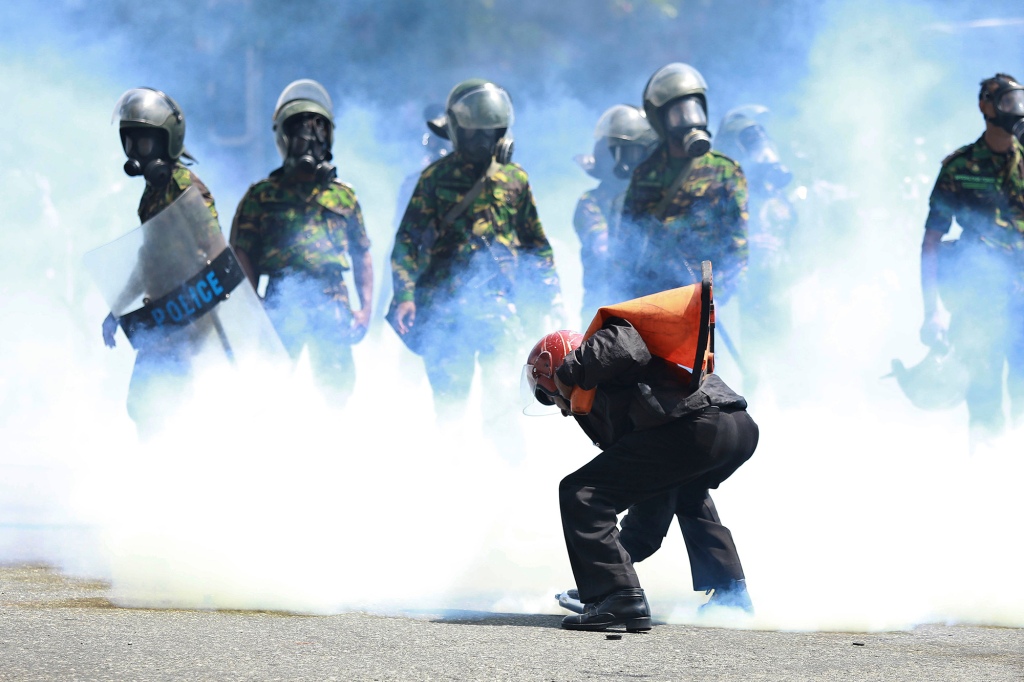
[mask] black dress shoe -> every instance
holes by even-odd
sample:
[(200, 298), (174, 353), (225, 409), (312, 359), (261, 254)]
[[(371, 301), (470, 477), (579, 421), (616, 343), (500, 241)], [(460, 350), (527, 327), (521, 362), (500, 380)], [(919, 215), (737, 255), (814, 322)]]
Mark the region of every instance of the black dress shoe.
[(627, 632), (637, 632), (651, 629), (650, 609), (642, 588), (630, 588), (614, 592), (598, 603), (586, 604), (583, 614), (567, 616), (562, 621), (561, 627), (572, 630), (600, 631), (615, 626), (625, 626)]

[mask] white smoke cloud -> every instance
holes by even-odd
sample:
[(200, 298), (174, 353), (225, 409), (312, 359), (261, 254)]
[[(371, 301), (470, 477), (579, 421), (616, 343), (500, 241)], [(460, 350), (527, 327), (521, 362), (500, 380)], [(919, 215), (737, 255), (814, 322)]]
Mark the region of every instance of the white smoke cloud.
[[(99, 325), (107, 309), (80, 267), (81, 254), (132, 229), (140, 183), (126, 178), (109, 109), (125, 86), (79, 73), (72, 58), (19, 59), (10, 56), (0, 81), (9, 112), (0, 125), (0, 148), (11, 162), (0, 170), (0, 199), (8, 222), (0, 236), (0, 310), (9, 325), (0, 340), (0, 561), (46, 560), (69, 572), (110, 579), (115, 603), (158, 607), (249, 608), (325, 613), (357, 608), (381, 611), (468, 609), (559, 613), (552, 595), (573, 585), (558, 520), (556, 483), (596, 452), (570, 420), (511, 416), (501, 433), (483, 429), (479, 405), (486, 389), (478, 382), (465, 420), (437, 426), (421, 364), (380, 321), (355, 351), (358, 385), (344, 412), (328, 409), (313, 388), (305, 362), (293, 374), (278, 367), (210, 372), (197, 379), (195, 399), (180, 407), (163, 436), (139, 445), (123, 404), (133, 356), (122, 335), (114, 352), (101, 347)], [(925, 353), (915, 338), (921, 321), (917, 266), (928, 192), (942, 156), (981, 133), (973, 99), (979, 78), (1015, 66), (1006, 53), (926, 29), (942, 18), (922, 5), (841, 2), (828, 5), (829, 20), (813, 39), (806, 78), (786, 90), (771, 130), (807, 191), (800, 213), (793, 333), (749, 400), (762, 434), (757, 454), (714, 495), (723, 518), (736, 537), (758, 613), (753, 619), (698, 618), (681, 539), (674, 525), (661, 552), (636, 567), (658, 618), (770, 629), (886, 629), (937, 621), (1024, 626), (1024, 591), (1010, 578), (1024, 559), (1015, 531), (1023, 509), (1012, 483), (1020, 479), (1019, 431), (969, 457), (965, 409), (927, 413), (912, 408), (885, 374), (892, 356), (912, 361)], [(569, 315), (580, 308), (578, 248), (571, 233), (572, 207), (589, 180), (570, 160), (588, 148), (598, 114), (569, 98), (534, 105), (519, 117), (515, 133), (563, 274)], [(393, 197), (408, 168), (394, 163), (395, 151), (374, 141), (374, 121), (388, 112), (352, 105), (341, 115), (336, 150), (342, 179), (352, 181), (360, 196), (379, 267), (390, 239)], [(237, 179), (213, 165), (196, 169), (216, 195), (225, 227), (238, 200)], [(741, 384), (735, 365), (723, 351), (718, 366), (728, 382)], [(521, 456), (513, 460), (498, 446), (521, 438)], [(737, 303), (722, 309), (722, 321), (737, 330)], [(723, 98), (740, 83), (710, 83)]]

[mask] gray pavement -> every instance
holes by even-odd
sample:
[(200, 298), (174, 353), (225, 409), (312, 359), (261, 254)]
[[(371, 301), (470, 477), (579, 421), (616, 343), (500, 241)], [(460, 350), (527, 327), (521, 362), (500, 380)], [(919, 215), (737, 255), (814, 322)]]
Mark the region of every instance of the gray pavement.
[(105, 584), (66, 578), (45, 567), (0, 567), (0, 680), (726, 680), (871, 680), (1024, 681), (1024, 631), (1014, 629), (932, 625), (910, 631), (866, 634), (747, 631), (658, 624), (651, 632), (610, 639), (604, 634), (562, 631), (557, 616), (453, 612), (431, 616), (389, 617), (357, 613), (328, 616), (305, 616), (255, 612), (157, 610), (117, 608), (107, 600)]

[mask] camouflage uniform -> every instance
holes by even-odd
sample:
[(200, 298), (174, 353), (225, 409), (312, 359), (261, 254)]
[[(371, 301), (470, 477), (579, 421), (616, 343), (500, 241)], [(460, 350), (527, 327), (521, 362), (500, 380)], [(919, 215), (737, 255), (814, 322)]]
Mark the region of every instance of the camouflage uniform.
[(157, 189), (147, 183), (138, 208), (138, 214), (141, 222), (145, 223), (162, 210), (168, 206), (191, 186), (195, 186), (200, 192), (214, 219), (219, 219), (211, 193), (205, 185), (191, 170), (180, 163), (175, 162), (170, 181), (162, 189)]
[(621, 211), (623, 194), (627, 183), (605, 180), (593, 189), (586, 192), (578, 200), (574, 216), (574, 228), (581, 243), (581, 262), (583, 269), (583, 306), (581, 318), (586, 323), (596, 312), (597, 308), (612, 302), (608, 294), (608, 237), (611, 224), (617, 222)]
[(958, 241), (940, 245), (940, 294), (951, 314), (949, 337), (961, 357), (969, 359), (968, 366), (971, 376), (966, 398), (972, 425), (985, 426), (997, 431), (1002, 425), (1002, 376), (1004, 361), (1009, 365), (1009, 391), (1012, 415), (1017, 418), (1024, 414), (1024, 237), (1024, 149), (1015, 138), (1008, 154), (995, 154), (981, 137), (973, 144), (962, 147), (945, 159), (931, 195), (926, 230), (946, 234), (954, 217), (963, 231)]
[(467, 163), (458, 152), (438, 160), (423, 171), (398, 230), (392, 257), (393, 285), (396, 302), (414, 301), (417, 309), (415, 324), (421, 337), (426, 368), (435, 396), (463, 401), (468, 394), (478, 351), (483, 359), (500, 354), (499, 344), (515, 340), (512, 334), (522, 318), (549, 311), (560, 291), (551, 248), (540, 223), (525, 170), (515, 164), (502, 164), (470, 206), (447, 228), (442, 218), (457, 205), (485, 171), (485, 166)]
[(623, 297), (628, 298), (645, 295), (692, 283), (699, 277), (699, 265), (702, 260), (712, 260), (716, 273), (716, 283), (721, 282), (730, 290), (735, 290), (737, 280), (745, 268), (747, 256), (747, 184), (739, 165), (719, 152), (712, 151), (693, 159), (690, 173), (659, 221), (651, 215), (673, 183), (686, 159), (671, 157), (667, 145), (662, 143), (649, 158), (636, 168), (625, 195), (621, 227), (611, 238), (611, 259), (618, 276), (617, 283), (624, 288)]
[[(140, 347), (136, 356), (127, 396), (127, 410), (143, 435), (148, 435), (158, 428), (168, 406), (175, 405), (187, 395), (190, 385), (187, 380), (193, 346), (187, 343), (152, 342)], [(189, 188), (194, 186), (201, 194), (211, 214), (207, 244), (203, 244), (201, 235), (199, 246), (208, 252), (213, 248), (212, 241), (221, 235), (214, 200), (209, 190), (197, 176), (179, 162), (175, 162), (170, 181), (159, 189), (147, 183), (139, 204), (138, 213), (141, 222), (145, 223), (169, 206)], [(128, 298), (148, 291), (147, 279), (162, 270), (159, 264), (161, 256), (159, 244), (144, 242), (139, 252), (138, 276), (133, 274), (129, 286), (138, 288)], [(195, 340), (210, 331), (208, 318), (201, 318), (188, 328), (186, 338)]]
[(267, 274), (266, 309), (283, 343), (293, 358), (298, 356), (304, 346), (308, 347), (314, 372), (320, 382), (336, 391), (341, 400), (351, 391), (355, 376), (351, 350), (352, 314), (349, 295), (343, 273), (352, 267), (351, 259), (363, 256), (370, 247), (358, 201), (352, 187), (336, 180), (324, 185), (313, 181), (295, 181), (278, 168), (267, 178), (251, 186), (240, 202), (233, 221), (230, 241), (234, 248), (247, 255), (257, 275)]

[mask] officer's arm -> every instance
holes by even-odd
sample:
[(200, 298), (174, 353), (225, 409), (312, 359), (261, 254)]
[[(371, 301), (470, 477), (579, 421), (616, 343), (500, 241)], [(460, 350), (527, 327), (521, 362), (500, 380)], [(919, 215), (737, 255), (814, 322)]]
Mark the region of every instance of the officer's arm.
[(642, 371), (650, 362), (652, 357), (646, 344), (632, 325), (619, 318), (609, 318), (601, 328), (569, 355), (557, 371), (558, 377), (564, 384), (588, 390), (606, 382), (627, 383), (638, 379)]
[(608, 223), (597, 202), (591, 195), (587, 194), (580, 198), (575, 209), (573, 221), (574, 229), (577, 234), (584, 252), (593, 256), (604, 256), (607, 250)]
[(420, 252), (424, 233), (429, 229), (435, 218), (432, 193), (427, 185), (427, 178), (421, 176), (405, 211), (396, 234), (395, 241), (391, 256), (391, 262), (394, 298), (397, 303), (413, 302), (416, 283), (426, 264), (426, 255)]
[(254, 289), (257, 289), (259, 273), (252, 262), (251, 255), (258, 253), (259, 245), (259, 221), (257, 216), (258, 206), (250, 196), (251, 189), (241, 200), (234, 216), (230, 233), (229, 241), (242, 268)]
[(921, 252), (921, 279), (924, 319), (920, 333), (921, 342), (931, 346), (942, 346), (945, 342), (945, 331), (947, 323), (938, 306), (938, 257), (941, 239), (951, 225), (953, 217), (952, 200), (956, 189), (950, 172), (943, 166), (929, 200), (929, 212), (925, 225), (925, 231)]
[(725, 180), (726, 196), (724, 206), (723, 224), (728, 232), (724, 236), (726, 253), (717, 278), (722, 284), (726, 297), (735, 292), (746, 270), (748, 254), (747, 227), (748, 218), (747, 189), (747, 180), (737, 165), (735, 169)]
[(529, 272), (533, 281), (525, 284), (534, 289), (538, 304), (551, 304), (560, 298), (560, 285), (554, 261), (553, 250), (541, 225), (531, 189), (527, 184), (520, 200), (520, 205), (516, 213), (516, 232), (521, 245), (522, 257), (528, 261), (523, 272)]
[(930, 319), (936, 314), (938, 305), (938, 251), (943, 233), (936, 230), (926, 229), (921, 249), (921, 281), (924, 311), (924, 317), (926, 321)]
[(925, 223), (925, 232), (921, 252), (921, 278), (925, 323), (934, 317), (937, 311), (938, 291), (938, 249), (942, 236), (948, 232), (953, 219), (952, 200), (955, 189), (951, 175), (944, 166), (940, 173), (929, 199), (929, 213)]
[(360, 205), (356, 200), (350, 219), (346, 223), (346, 235), (352, 259), (353, 276), (355, 285), (360, 303), (360, 309), (354, 313), (358, 326), (365, 328), (369, 322), (370, 312), (372, 308), (373, 278), (372, 258), (370, 252), (371, 244), (366, 232)]

